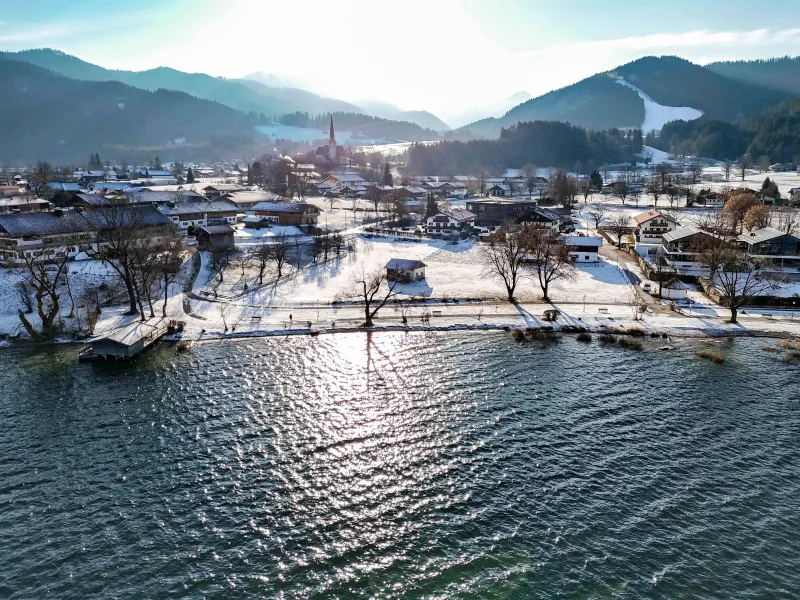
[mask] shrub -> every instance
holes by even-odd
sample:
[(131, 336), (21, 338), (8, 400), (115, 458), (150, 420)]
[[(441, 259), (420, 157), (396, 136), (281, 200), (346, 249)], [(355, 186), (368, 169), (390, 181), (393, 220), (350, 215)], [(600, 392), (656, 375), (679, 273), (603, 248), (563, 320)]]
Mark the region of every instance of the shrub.
[(177, 343), (176, 348), (178, 352), (187, 352), (191, 347), (191, 343), (187, 341), (181, 341)]
[(800, 350), (800, 341), (792, 340), (782, 340), (778, 343), (780, 347), (787, 350)]
[(710, 360), (716, 363), (721, 363), (725, 362), (725, 357), (721, 353), (712, 351), (712, 350), (703, 349), (696, 351), (696, 355), (702, 358)]
[(638, 340), (627, 338), (620, 338), (618, 342), (619, 346), (636, 350), (643, 350), (643, 343)]
[(524, 341), (525, 337), (525, 335), (523, 331), (519, 329), (514, 329), (512, 332), (512, 337), (515, 341), (520, 342)]
[(640, 337), (645, 336), (646, 332), (644, 328), (636, 327), (631, 327), (623, 330), (627, 335)]
[(592, 340), (592, 336), (590, 333), (582, 332), (576, 336), (577, 341), (586, 342), (591, 342)]
[(617, 340), (615, 336), (607, 334), (604, 334), (599, 336), (599, 341), (604, 344), (612, 344), (616, 343)]

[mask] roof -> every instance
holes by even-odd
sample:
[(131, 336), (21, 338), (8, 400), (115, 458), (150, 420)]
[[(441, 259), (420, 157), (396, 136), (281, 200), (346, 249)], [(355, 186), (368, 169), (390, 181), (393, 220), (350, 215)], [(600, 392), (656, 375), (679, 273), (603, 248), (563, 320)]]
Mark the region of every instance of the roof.
[(38, 204), (39, 205), (50, 205), (49, 201), (45, 199), (28, 196), (16, 196), (8, 198), (0, 198), (0, 206), (21, 206)]
[(256, 190), (242, 190), (226, 194), (226, 198), (233, 203), (256, 203), (266, 201), (274, 201), (279, 200), (281, 196), (270, 191)]
[(423, 262), (418, 260), (404, 259), (393, 258), (388, 261), (385, 268), (393, 270), (402, 271), (414, 270), (428, 266)]
[(117, 219), (116, 214), (112, 215), (101, 210), (51, 212), (0, 215), (0, 228), (6, 231), (9, 235), (17, 237), (65, 234), (107, 229), (107, 223), (109, 219), (121, 222), (136, 223), (144, 227), (166, 225), (170, 224), (169, 220), (154, 207), (147, 205), (131, 207), (127, 206), (119, 208), (121, 217)]
[(171, 205), (165, 205), (159, 208), (166, 216), (176, 216), (184, 214), (230, 212), (236, 213), (240, 210), (236, 205), (226, 200), (214, 200), (216, 201), (198, 202), (182, 202)]
[(52, 182), (47, 184), (50, 188), (56, 191), (80, 191), (80, 187), (78, 183), (68, 182)]
[(229, 225), (215, 225), (211, 226), (198, 227), (198, 229), (210, 235), (224, 235), (233, 234), (235, 230)]
[(681, 290), (688, 290), (692, 287), (688, 285), (676, 278), (674, 278), (664, 283), (660, 286), (664, 289)]
[[(744, 233), (738, 236), (737, 240), (750, 244), (754, 244), (789, 235), (779, 230), (767, 227), (755, 230)], [(798, 239), (798, 237), (793, 235), (789, 236)]]
[(107, 335), (97, 340), (98, 342), (103, 341), (110, 341), (125, 346), (132, 346), (155, 331), (165, 326), (169, 319), (160, 317), (143, 321), (138, 320), (128, 325), (115, 330)]
[(670, 216), (660, 212), (660, 211), (651, 209), (640, 214), (634, 217), (636, 223), (640, 225), (646, 222), (655, 218), (662, 218), (667, 219), (675, 223), (675, 219)]
[(569, 246), (592, 247), (601, 247), (603, 243), (602, 237), (574, 236), (565, 237), (564, 244)]
[(209, 185), (204, 188), (206, 190), (218, 191), (223, 192), (231, 192), (242, 191), (245, 189), (241, 186), (236, 184), (212, 184), (214, 185)]
[(473, 219), (477, 216), (473, 213), (465, 209), (457, 208), (450, 208), (452, 209), (443, 210), (438, 213), (446, 215), (456, 220), (460, 221), (464, 221)]
[(309, 208), (316, 208), (314, 205), (306, 203), (290, 203), (268, 202), (260, 202), (253, 207), (252, 210), (257, 211), (264, 211), (290, 213), (303, 213)]
[(699, 233), (710, 235), (696, 227), (692, 226), (684, 226), (686, 227), (681, 227), (673, 231), (665, 233), (661, 239), (665, 242), (674, 241), (689, 237)]

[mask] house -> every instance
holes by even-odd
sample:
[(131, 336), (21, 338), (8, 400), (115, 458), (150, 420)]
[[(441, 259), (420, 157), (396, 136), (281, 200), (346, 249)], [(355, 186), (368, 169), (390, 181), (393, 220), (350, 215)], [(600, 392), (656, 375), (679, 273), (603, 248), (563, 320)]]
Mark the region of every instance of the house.
[(92, 342), (91, 347), (79, 354), (79, 360), (88, 361), (110, 359), (126, 360), (134, 357), (155, 343), (169, 331), (170, 320), (163, 317), (155, 317), (144, 321), (137, 320), (127, 325), (117, 328), (107, 335)]
[(648, 210), (638, 215), (634, 218), (637, 225), (636, 234), (637, 240), (643, 243), (660, 243), (662, 239), (663, 234), (677, 229), (678, 225), (675, 219), (657, 210)]
[(676, 300), (683, 300), (687, 299), (690, 287), (675, 277), (661, 284), (660, 293), (661, 299)]
[(236, 223), (239, 210), (237, 206), (225, 200), (214, 200), (203, 202), (192, 202), (170, 203), (159, 208), (163, 214), (181, 230), (186, 230), (190, 227), (200, 227), (225, 224), (232, 225)]
[(558, 234), (565, 220), (564, 217), (553, 210), (546, 208), (535, 208), (521, 215), (515, 219), (516, 223), (541, 229), (549, 229), (553, 235)]
[(204, 190), (205, 195), (210, 199), (218, 198), (224, 194), (239, 192), (245, 190), (242, 186), (234, 184), (213, 184), (205, 187)]
[(442, 198), (452, 195), (455, 188), (451, 183), (447, 182), (423, 182), (422, 187), (429, 191)]
[(796, 187), (789, 190), (789, 196), (792, 202), (796, 203), (800, 203), (800, 187)]
[(505, 197), (511, 195), (511, 190), (509, 186), (503, 183), (496, 183), (490, 187), (487, 191), (489, 196), (498, 197)]
[(9, 198), (0, 198), (0, 214), (5, 214), (43, 212), (50, 210), (53, 206), (52, 203), (45, 199), (28, 196), (17, 196)]
[(331, 187), (331, 189), (339, 190), (344, 187), (353, 187), (364, 184), (365, 180), (360, 175), (349, 173), (343, 174), (333, 174), (329, 175), (322, 180), (322, 184)]
[(574, 236), (569, 236), (564, 239), (564, 244), (573, 262), (597, 262), (600, 260), (599, 255), (599, 250), (603, 243), (603, 239), (600, 237)]
[(704, 239), (714, 238), (712, 234), (693, 226), (687, 226), (665, 233), (662, 237), (662, 255), (667, 265), (673, 268), (678, 272), (689, 275), (700, 275), (706, 273), (707, 269), (705, 269), (698, 259), (699, 251)]
[(273, 224), (278, 224), (279, 220), (279, 216), (255, 216), (251, 215), (245, 217), (242, 221), (244, 228), (259, 230), (263, 228), (268, 228)]
[(228, 201), (234, 204), (242, 211), (251, 210), (257, 204), (261, 202), (276, 202), (281, 201), (283, 197), (270, 191), (258, 190), (245, 190), (223, 194), (220, 198)]
[(170, 221), (153, 206), (121, 206), (113, 209), (114, 213), (108, 213), (103, 210), (75, 210), (65, 211), (58, 209), (51, 212), (0, 215), (0, 262), (21, 263), (26, 258), (34, 258), (43, 254), (51, 254), (65, 252), (71, 259), (79, 254), (83, 247), (97, 248), (102, 245), (104, 232), (119, 225), (134, 224), (139, 230), (147, 230), (149, 239), (155, 238), (171, 228)]
[(262, 202), (253, 206), (253, 212), (255, 216), (272, 216), (278, 218), (278, 224), (283, 225), (316, 225), (320, 212), (319, 208), (312, 204), (304, 203), (290, 203)]
[(737, 242), (751, 258), (762, 260), (768, 260), (780, 269), (789, 268), (795, 269), (800, 267), (800, 237), (768, 227), (743, 233), (737, 238)]
[(234, 248), (234, 229), (229, 225), (210, 225), (208, 226), (202, 226), (195, 229), (195, 236), (197, 240), (199, 249), (212, 251), (229, 250)]
[(475, 224), (479, 226), (488, 227), (500, 226), (507, 222), (513, 222), (521, 216), (529, 212), (537, 207), (536, 201), (523, 199), (477, 199), (466, 201), (466, 209), (476, 215)]
[(203, 195), (193, 190), (165, 190), (161, 189), (155, 190), (146, 187), (142, 188), (129, 188), (124, 191), (125, 195), (131, 204), (144, 204), (161, 205), (169, 203), (198, 202), (203, 202), (207, 200)]
[(474, 227), (476, 215), (468, 210), (456, 208), (452, 208), (440, 212), (428, 218), (425, 226), (427, 234), (436, 237), (444, 235), (451, 235), (456, 234), (462, 231), (469, 231)]
[(386, 265), (386, 276), (388, 281), (395, 281), (399, 283), (409, 283), (425, 279), (425, 269), (427, 265), (423, 262), (418, 260), (402, 259), (392, 258)]

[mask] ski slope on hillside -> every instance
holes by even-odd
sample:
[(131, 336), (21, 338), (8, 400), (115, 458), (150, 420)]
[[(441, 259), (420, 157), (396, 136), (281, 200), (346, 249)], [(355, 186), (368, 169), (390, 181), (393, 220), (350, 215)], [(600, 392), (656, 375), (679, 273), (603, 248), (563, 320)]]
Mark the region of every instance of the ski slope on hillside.
[(667, 123), (671, 121), (680, 120), (690, 121), (698, 118), (703, 115), (703, 111), (689, 107), (675, 107), (665, 106), (658, 103), (640, 89), (622, 78), (614, 80), (619, 84), (629, 88), (636, 92), (644, 102), (645, 116), (641, 129), (646, 132), (654, 130), (659, 130)]

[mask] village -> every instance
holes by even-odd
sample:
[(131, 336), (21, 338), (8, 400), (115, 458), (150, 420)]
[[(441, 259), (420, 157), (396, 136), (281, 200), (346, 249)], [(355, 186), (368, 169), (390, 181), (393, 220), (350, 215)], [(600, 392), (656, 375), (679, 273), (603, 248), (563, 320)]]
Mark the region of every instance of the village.
[(55, 338), (87, 341), (126, 336), (146, 323), (161, 335), (179, 330), (183, 339), (347, 330), (367, 326), (386, 328), (456, 328), (577, 327), (592, 330), (643, 324), (659, 330), (695, 334), (741, 331), (795, 332), (795, 306), (800, 297), (800, 176), (779, 164), (762, 171), (745, 167), (737, 176), (734, 165), (686, 163), (653, 150), (642, 165), (611, 165), (588, 176), (545, 168), (508, 169), (500, 174), (421, 176), (403, 173), (402, 164), (385, 161), (372, 178), (347, 158), (353, 155), (337, 143), (332, 119), (328, 143), (319, 147), (309, 164), (278, 155), (271, 166), (286, 175), (278, 187), (254, 181), (254, 167), (182, 165), (134, 168), (121, 180), (111, 168), (76, 170), (61, 181), (36, 181), (36, 173), (9, 173), (0, 191), (0, 332), (5, 340)]

